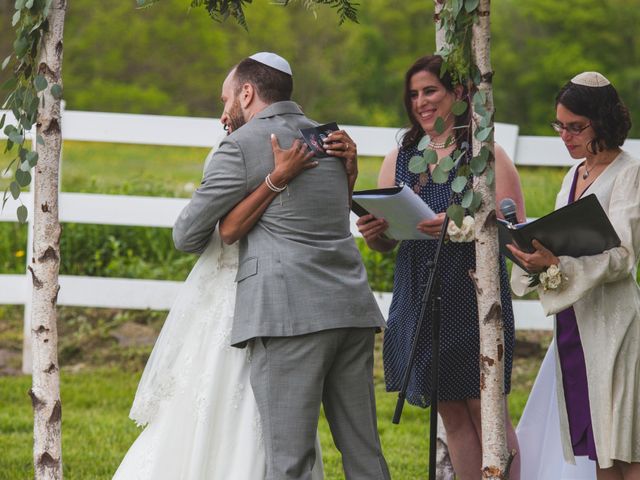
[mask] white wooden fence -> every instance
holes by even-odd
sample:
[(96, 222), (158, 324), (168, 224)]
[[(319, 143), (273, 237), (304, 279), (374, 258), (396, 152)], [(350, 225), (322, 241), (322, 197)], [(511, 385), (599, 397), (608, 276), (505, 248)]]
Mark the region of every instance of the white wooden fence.
[[(63, 138), (67, 140), (200, 147), (213, 147), (225, 133), (217, 119), (68, 111), (63, 112)], [(64, 222), (153, 227), (171, 227), (187, 199), (72, 193), (63, 192), (60, 196), (60, 221)], [(58, 305), (139, 309), (169, 309), (182, 282), (62, 275)], [(571, 165), (572, 161), (557, 137), (540, 137), (518, 136), (518, 127), (514, 125), (496, 124), (496, 139), (517, 164), (528, 165), (563, 166)], [(360, 156), (382, 156), (396, 146), (400, 129), (343, 125), (358, 145)], [(25, 306), (25, 340), (29, 337), (29, 320), (31, 289), (29, 276), (0, 274), (0, 304), (16, 304)], [(544, 315), (537, 301), (514, 301), (516, 328), (527, 329), (552, 329), (552, 320)], [(11, 199), (0, 214), (0, 221), (15, 221), (15, 203)], [(390, 303), (390, 293), (375, 293), (382, 309), (386, 314)], [(31, 362), (29, 344), (25, 341), (23, 370), (29, 373)], [(624, 147), (640, 156), (640, 141), (629, 141)], [(24, 193), (20, 198), (32, 213), (32, 196)], [(352, 217), (352, 233), (358, 235)], [(29, 243), (25, 250), (29, 259), (31, 248)]]

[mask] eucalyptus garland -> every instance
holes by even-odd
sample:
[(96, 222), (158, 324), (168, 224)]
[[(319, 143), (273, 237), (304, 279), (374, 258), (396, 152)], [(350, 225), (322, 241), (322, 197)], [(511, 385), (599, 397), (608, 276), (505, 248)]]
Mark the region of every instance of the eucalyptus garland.
[[(9, 165), (3, 169), (4, 176), (12, 174), (12, 180), (3, 193), (2, 204), (3, 209), (10, 196), (19, 201), (20, 192), (31, 184), (31, 169), (38, 163), (38, 153), (26, 146), (26, 133), (31, 131), (37, 120), (38, 108), (41, 101), (40, 93), (47, 88), (48, 82), (38, 69), (37, 62), (40, 42), (48, 27), (47, 17), (53, 0), (16, 0), (12, 24), (16, 32), (12, 53), (2, 61), (2, 70), (10, 68), (11, 74), (0, 88), (1, 93), (6, 96), (0, 108), (12, 111), (16, 124), (5, 124), (7, 117), (6, 113), (0, 117), (0, 127), (7, 137), (5, 152), (13, 152), (15, 156), (11, 158)], [(24, 223), (27, 217), (27, 208), (21, 203), (17, 210), (19, 222)], [(55, 98), (62, 98), (62, 88), (58, 85), (52, 85), (51, 92)], [(41, 137), (37, 136), (36, 141), (40, 144), (45, 143)]]
[[(491, 152), (484, 144), (476, 156), (469, 157), (467, 153), (471, 146), (471, 135), (476, 121), (475, 138), (482, 143), (488, 140), (493, 130), (492, 121), (492, 113), (486, 109), (486, 94), (477, 88), (482, 80), (480, 72), (474, 62), (471, 47), (473, 25), (477, 22), (479, 14), (479, 0), (446, 0), (437, 20), (445, 33), (444, 46), (435, 53), (443, 58), (442, 73), (447, 72), (451, 75), (454, 85), (463, 85), (467, 93), (467, 99), (456, 101), (452, 106), (452, 113), (457, 116), (465, 113), (469, 105), (473, 105), (474, 116), (469, 116), (469, 124), (453, 127), (466, 130), (466, 140), (450, 155), (438, 160), (436, 152), (427, 148), (431, 140), (427, 134), (420, 141), (417, 148), (421, 153), (410, 160), (409, 170), (414, 173), (424, 173), (430, 164), (437, 164), (431, 175), (435, 183), (446, 183), (450, 171), (460, 162), (452, 185), (453, 196), (451, 204), (447, 210), (448, 216), (460, 227), (466, 211), (472, 214), (478, 210), (482, 201), (481, 195), (473, 190), (473, 178), (486, 174), (487, 184), (492, 185), (495, 179), (495, 172), (489, 163)], [(434, 127), (438, 135), (445, 131), (445, 120), (440, 116), (436, 121)], [(453, 144), (456, 140), (452, 134), (445, 142), (445, 147)]]
[[(248, 29), (248, 25), (246, 19), (244, 11), (247, 4), (253, 3), (253, 0), (192, 0), (190, 4), (192, 8), (199, 7), (204, 7), (212, 19), (220, 22), (225, 21), (230, 17), (234, 18), (243, 28)], [(317, 5), (326, 5), (336, 9), (340, 25), (347, 20), (349, 20), (357, 23), (357, 9), (358, 4), (350, 0), (300, 0), (306, 8), (311, 9)], [(161, 0), (136, 0), (139, 7), (148, 7), (160, 1)], [(274, 4), (286, 6), (297, 0), (274, 0)]]

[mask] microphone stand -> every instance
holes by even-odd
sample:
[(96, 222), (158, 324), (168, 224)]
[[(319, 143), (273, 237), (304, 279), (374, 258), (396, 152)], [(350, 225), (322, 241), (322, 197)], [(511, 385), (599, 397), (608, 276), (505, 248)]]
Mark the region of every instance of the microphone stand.
[(449, 221), (449, 217), (445, 214), (443, 225), (439, 235), (438, 242), (433, 260), (428, 262), (429, 273), (421, 303), (421, 311), (418, 319), (407, 366), (404, 375), (401, 389), (399, 393), (395, 411), (392, 422), (399, 425), (407, 390), (417, 351), (417, 347), (422, 329), (423, 324), (427, 314), (427, 305), (431, 303), (432, 313), (431, 317), (432, 323), (432, 356), (431, 375), (430, 438), (429, 465), (429, 480), (435, 480), (435, 473), (437, 434), (439, 370), (440, 324), (441, 319), (440, 312), (441, 302), (438, 269), (441, 249), (444, 242)]

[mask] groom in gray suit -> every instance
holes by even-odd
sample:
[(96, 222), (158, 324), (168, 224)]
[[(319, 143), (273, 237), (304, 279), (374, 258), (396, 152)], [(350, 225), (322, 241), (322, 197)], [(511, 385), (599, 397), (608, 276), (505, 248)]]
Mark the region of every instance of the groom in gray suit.
[(219, 146), (205, 170), (202, 183), (176, 222), (173, 233), (176, 247), (184, 251), (198, 253), (204, 250), (219, 220), (247, 195), (263, 183), (278, 195), (247, 235), (241, 239), (232, 345), (240, 347), (252, 345), (251, 382), (261, 416), (267, 463), (267, 480), (309, 480), (315, 459), (314, 443), (319, 413), (322, 403), (348, 480), (374, 480), (390, 478), (378, 438), (373, 379), (373, 349), (375, 332), (384, 326), (384, 320), (368, 285), (366, 273), (350, 230), (349, 213), (350, 191), (343, 162), (335, 157), (321, 158), (317, 167), (307, 170), (285, 185), (270, 177), (274, 167), (270, 136), (275, 134), (283, 146), (291, 145), (300, 135), (299, 129), (318, 125), (305, 116), (297, 104), (290, 100), (293, 86), (291, 70), (286, 60), (272, 53), (262, 52), (243, 60), (231, 70), (223, 85), (222, 93), (225, 109), (222, 120), (232, 131)]

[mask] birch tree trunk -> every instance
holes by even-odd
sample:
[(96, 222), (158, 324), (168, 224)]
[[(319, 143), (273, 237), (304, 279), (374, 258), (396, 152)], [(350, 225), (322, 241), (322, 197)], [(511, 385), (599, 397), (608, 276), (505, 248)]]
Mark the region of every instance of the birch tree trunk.
[[(455, 474), (448, 448), (446, 431), (440, 415), (438, 415), (437, 445), (436, 452), (436, 478), (439, 480), (454, 480)], [(434, 16), (436, 47), (436, 51), (441, 50), (445, 45), (445, 30), (441, 28), (440, 13), (444, 7), (444, 0), (434, 0)]]
[(41, 103), (38, 111), (37, 134), (41, 141), (36, 145), (39, 157), (34, 176), (34, 231), (33, 252), (29, 267), (32, 277), (33, 288), (31, 325), (33, 360), (32, 387), (30, 391), (34, 412), (34, 471), (36, 480), (59, 480), (63, 478), (61, 440), (61, 407), (57, 347), (58, 343), (56, 306), (59, 287), (58, 280), (60, 257), (59, 245), (61, 230), (58, 214), (58, 195), (59, 163), (62, 143), (61, 130), (60, 101), (62, 82), (61, 72), (63, 47), (63, 32), (66, 4), (66, 0), (53, 0), (48, 16), (49, 27), (42, 40), (38, 72), (46, 78), (48, 86), (41, 94)]
[[(482, 205), (475, 215), (476, 253), (476, 270), (473, 274), (477, 294), (480, 334), (480, 365), (481, 417), (483, 462), (482, 477), (488, 479), (501, 479), (508, 478), (509, 456), (506, 445), (504, 387), (504, 338), (502, 322), (502, 309), (500, 300), (499, 255), (495, 206), (495, 182), (487, 183), (487, 171), (495, 168), (493, 130), (483, 145), (490, 150), (487, 170), (477, 180), (475, 190), (482, 195)], [(473, 26), (472, 53), (475, 62), (481, 73), (481, 82), (478, 89), (486, 95), (485, 107), (492, 117), (489, 126), (493, 127), (492, 71), (490, 59), (490, 0), (481, 0), (478, 9), (478, 22)], [(475, 133), (480, 117), (474, 110), (473, 155), (478, 155), (484, 142), (477, 141)]]

